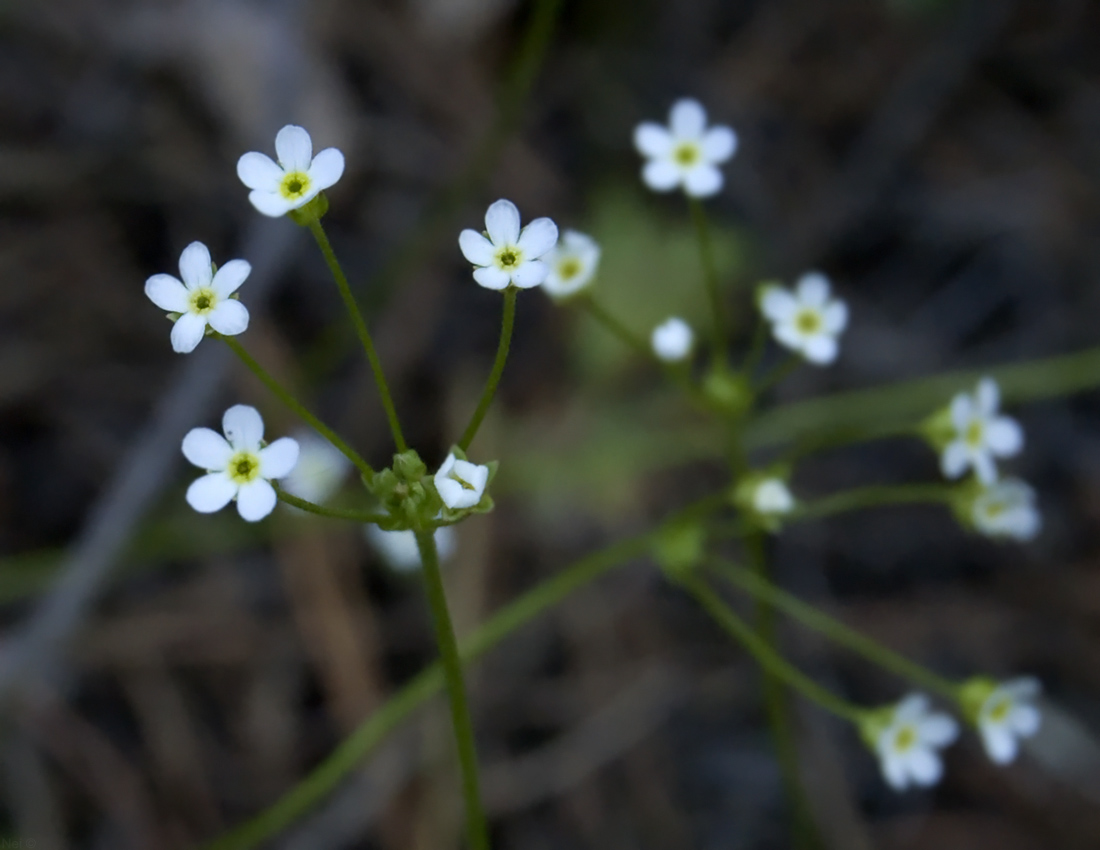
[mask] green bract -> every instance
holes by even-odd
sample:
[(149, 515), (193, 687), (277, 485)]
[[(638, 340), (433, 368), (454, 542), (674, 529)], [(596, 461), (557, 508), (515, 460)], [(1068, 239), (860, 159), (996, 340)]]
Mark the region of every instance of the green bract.
[(427, 468), (415, 450), (411, 449), (395, 455), (392, 467), (377, 472), (369, 484), (369, 488), (388, 515), (388, 519), (378, 522), (379, 527), (387, 531), (404, 530), (420, 530), (433, 527), (442, 507), (442, 503), (427, 472)]

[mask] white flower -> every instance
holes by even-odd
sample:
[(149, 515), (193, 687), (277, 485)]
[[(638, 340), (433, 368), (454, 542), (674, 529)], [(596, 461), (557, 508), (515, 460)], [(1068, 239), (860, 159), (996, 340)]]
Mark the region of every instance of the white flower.
[(574, 230), (567, 230), (562, 233), (560, 242), (543, 258), (549, 269), (549, 273), (542, 285), (543, 290), (555, 298), (564, 298), (573, 295), (587, 286), (595, 275), (600, 258), (601, 250), (598, 244), (590, 237)]
[(478, 465), (459, 459), (452, 453), (447, 457), (434, 477), (435, 486), (445, 505), (449, 508), (457, 510), (474, 507), (481, 501), (489, 476), (489, 466)]
[(938, 750), (954, 742), (958, 735), (958, 724), (949, 714), (929, 712), (929, 701), (926, 695), (916, 693), (906, 697), (895, 706), (887, 723), (879, 730), (874, 744), (887, 782), (896, 790), (904, 790), (911, 784), (930, 786), (938, 782), (943, 772)]
[(1018, 748), (1018, 739), (1032, 736), (1037, 732), (1041, 723), (1041, 712), (1033, 703), (1040, 691), (1040, 683), (1033, 677), (1023, 677), (995, 685), (983, 701), (978, 712), (977, 723), (986, 753), (993, 762), (1003, 765), (1010, 763), (1016, 756)]
[(944, 447), (941, 457), (941, 467), (945, 476), (952, 479), (962, 477), (967, 467), (972, 467), (981, 484), (989, 485), (996, 481), (998, 476), (994, 457), (1010, 457), (1020, 452), (1023, 445), (1023, 433), (1018, 423), (1009, 416), (997, 416), (999, 405), (999, 387), (993, 379), (985, 378), (978, 383), (975, 394), (959, 393), (953, 399), (950, 406), (950, 416), (954, 438)]
[(552, 250), (558, 238), (558, 228), (552, 220), (544, 217), (533, 220), (521, 230), (519, 211), (511, 201), (501, 199), (489, 206), (485, 218), (487, 236), (472, 229), (464, 229), (459, 236), (459, 245), (464, 257), (475, 266), (473, 276), (480, 285), (488, 289), (503, 290), (511, 285), (520, 288), (531, 288), (543, 283), (550, 271), (549, 265), (539, 259)]
[(838, 350), (838, 337), (846, 327), (848, 316), (847, 306), (842, 300), (830, 298), (830, 287), (828, 279), (820, 273), (812, 272), (802, 276), (793, 292), (777, 285), (765, 286), (760, 298), (760, 305), (763, 315), (771, 322), (773, 335), (780, 344), (801, 354), (806, 360), (819, 365), (825, 365), (835, 360)]
[(288, 493), (316, 504), (322, 503), (336, 492), (351, 466), (351, 462), (334, 446), (312, 430), (302, 430), (293, 435), (300, 449), (297, 463), (281, 484), (282, 489)]
[[(376, 550), (392, 569), (402, 572), (407, 572), (420, 568), (421, 561), (414, 532), (410, 530), (386, 531), (373, 524), (367, 524), (365, 528), (366, 537)], [(440, 562), (446, 561), (453, 555), (456, 544), (454, 530), (448, 526), (441, 526), (434, 531), (434, 538)]]
[(343, 174), (345, 164), (343, 155), (337, 148), (326, 148), (313, 157), (311, 136), (304, 128), (294, 125), (286, 125), (278, 133), (275, 140), (278, 163), (260, 152), (248, 152), (241, 156), (237, 165), (238, 176), (244, 185), (252, 190), (248, 198), (255, 208), (264, 215), (278, 217), (303, 206), (325, 189), (335, 184)]
[(237, 404), (225, 412), (222, 425), (225, 437), (208, 428), (194, 428), (186, 435), (182, 444), (183, 455), (193, 464), (207, 470), (208, 474), (194, 481), (187, 490), (186, 498), (191, 507), (202, 513), (213, 513), (236, 498), (239, 515), (247, 521), (256, 521), (268, 515), (275, 507), (277, 495), (269, 480), (284, 477), (292, 470), (298, 460), (299, 446), (293, 438), (284, 437), (264, 447), (263, 438), (264, 424), (256, 408)]
[(974, 498), (971, 508), (971, 520), (978, 531), (992, 538), (1007, 538), (1023, 542), (1032, 540), (1041, 530), (1041, 516), (1035, 505), (1035, 491), (1025, 482), (1018, 479), (1005, 479), (985, 488)]
[(690, 326), (682, 319), (678, 317), (671, 317), (654, 329), (651, 335), (651, 345), (656, 356), (660, 359), (667, 362), (673, 362), (682, 360), (690, 354), (694, 341), (694, 335)]
[(155, 305), (177, 315), (171, 334), (171, 344), (177, 353), (188, 353), (197, 346), (205, 334), (208, 325), (218, 332), (227, 336), (240, 334), (248, 328), (249, 316), (247, 309), (238, 301), (229, 297), (243, 284), (252, 269), (248, 262), (238, 259), (229, 261), (215, 272), (208, 249), (203, 243), (196, 241), (187, 246), (181, 254), (179, 264), (181, 280), (167, 274), (157, 274), (148, 278), (145, 285), (145, 293)]
[(753, 510), (762, 515), (780, 515), (789, 513), (794, 507), (794, 499), (784, 479), (772, 477), (763, 479), (758, 482), (753, 490), (752, 499)]
[(733, 130), (726, 126), (706, 127), (706, 112), (698, 102), (692, 99), (680, 99), (670, 109), (668, 128), (652, 122), (643, 122), (636, 127), (634, 135), (635, 148), (650, 161), (643, 166), (642, 179), (649, 188), (661, 192), (682, 186), (686, 194), (693, 197), (706, 197), (716, 194), (723, 186), (723, 175), (716, 166), (731, 158), (737, 149), (737, 137)]

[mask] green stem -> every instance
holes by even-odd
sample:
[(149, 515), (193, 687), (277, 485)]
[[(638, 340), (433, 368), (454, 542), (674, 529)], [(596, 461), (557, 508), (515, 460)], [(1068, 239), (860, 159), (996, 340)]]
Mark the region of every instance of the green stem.
[(389, 518), (388, 515), (353, 509), (347, 509), (327, 507), (302, 499), (286, 492), (276, 486), (276, 492), (280, 501), (309, 513), (329, 518), (347, 520), (360, 523), (376, 523), (384, 521)]
[(219, 335), (218, 335), (254, 375), (286, 406), (311, 426), (351, 461), (367, 480), (373, 477), (374, 472), (370, 465), (342, 439), (308, 410), (259, 365), (257, 361), (252, 357), (234, 337)]
[(493, 400), (508, 357), (513, 330), (516, 308), (517, 288), (510, 286), (503, 293), (503, 312), (500, 338), (493, 366), (478, 405), (458, 444), (459, 448), (466, 451), (474, 438)]
[(803, 360), (796, 355), (791, 355), (766, 374), (754, 388), (758, 394), (762, 394), (787, 378), (802, 365)]
[(426, 590), (430, 606), (448, 694), (454, 734), (461, 766), (463, 795), (465, 801), (469, 850), (489, 850), (490, 844), (487, 824), (481, 802), (476, 749), (472, 722), (467, 701), (461, 662), (445, 594), (433, 532), (415, 532), (422, 563)]
[(758, 313), (750, 349), (746, 357), (742, 370), (748, 381), (752, 384), (752, 375), (759, 366), (766, 349), (770, 327)]
[(712, 314), (712, 359), (715, 364), (723, 363), (725, 359), (725, 341), (727, 337), (727, 327), (719, 288), (718, 273), (706, 212), (701, 201), (695, 198), (688, 197), (689, 206), (697, 234), (703, 270), (704, 280)]
[(793, 520), (828, 517), (845, 512), (881, 506), (903, 504), (948, 504), (954, 497), (954, 488), (950, 485), (938, 484), (877, 485), (854, 489), (830, 495), (797, 507), (789, 518)]
[(829, 431), (811, 434), (801, 439), (781, 455), (780, 462), (789, 465), (793, 465), (809, 455), (854, 444), (894, 438), (913, 437), (920, 437), (919, 427), (911, 423), (904, 424), (878, 424), (840, 428)]
[(379, 391), (381, 400), (398, 453), (406, 451), (407, 447), (387, 383), (368, 328), (340, 265), (319, 219), (313, 219), (309, 224), (309, 228), (317, 243), (333, 276), (367, 357)]
[(958, 698), (958, 687), (948, 680), (880, 644), (776, 586), (749, 570), (726, 560), (717, 558), (709, 560), (710, 565), (729, 581), (756, 598), (785, 613), (836, 643), (844, 646), (883, 668), (953, 701)]

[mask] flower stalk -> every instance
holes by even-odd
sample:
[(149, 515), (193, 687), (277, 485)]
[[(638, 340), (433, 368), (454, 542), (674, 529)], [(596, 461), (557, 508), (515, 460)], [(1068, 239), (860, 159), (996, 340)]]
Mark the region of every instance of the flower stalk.
[(510, 351), (510, 344), (514, 326), (518, 289), (509, 286), (503, 293), (503, 306), (501, 332), (494, 363), (479, 402), (469, 422), (458, 443), (459, 448), (466, 451), (476, 435), (493, 400)]

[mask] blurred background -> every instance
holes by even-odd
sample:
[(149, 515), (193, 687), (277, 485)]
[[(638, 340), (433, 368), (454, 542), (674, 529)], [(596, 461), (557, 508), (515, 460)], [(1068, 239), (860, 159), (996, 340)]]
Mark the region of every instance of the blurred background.
[[(0, 4), (0, 557), (2, 846), (48, 848), (190, 848), (268, 807), (436, 653), (417, 576), (393, 570), (356, 528), (278, 513), (249, 527), (230, 510), (204, 518), (186, 508), (181, 436), (239, 401), (259, 406), (274, 437), (301, 427), (222, 347), (208, 341), (187, 358), (172, 354), (167, 321), (142, 293), (146, 276), (174, 270), (183, 246), (201, 239), (219, 262), (244, 256), (255, 269), (241, 292), (253, 318), (243, 343), (378, 467), (393, 451), (372, 384), (320, 255), (292, 222), (259, 217), (234, 173), (242, 151), (272, 151), (275, 130), (294, 121), (348, 159), (325, 224), (371, 322), (409, 440), (433, 466), (469, 416), (496, 350), (500, 296), (474, 285), (455, 240), (498, 196), (596, 237), (603, 246), (600, 297), (639, 334), (674, 311), (699, 322), (706, 316), (693, 237), (682, 198), (644, 193), (631, 130), (689, 94), (741, 135), (724, 192), (709, 204), (731, 306), (747, 333), (753, 284), (818, 268), (829, 274), (853, 317), (834, 368), (801, 370), (773, 394), (779, 403), (958, 368), (1014, 362), (1096, 346), (1100, 295), (1100, 7), (1089, 0), (564, 0), (162, 0), (8, 0)], [(1045, 529), (1033, 545), (999, 545), (964, 533), (942, 509), (892, 508), (794, 527), (773, 545), (780, 583), (947, 676), (1038, 674), (1048, 694), (1044, 732), (1013, 767), (993, 768), (972, 736), (948, 752), (946, 780), (934, 790), (893, 794), (851, 729), (794, 702), (803, 783), (825, 848), (1094, 848), (1100, 845), (1100, 534), (1100, 403), (1087, 394), (1020, 408), (1028, 448), (1010, 467), (1037, 487)], [(497, 848), (790, 848), (790, 816), (762, 713), (757, 668), (645, 560), (615, 572), (516, 634), (469, 675), (487, 798)], [(495, 512), (463, 524), (446, 571), (459, 632), (585, 553), (637, 531), (723, 483), (709, 433), (660, 378), (584, 317), (525, 292), (499, 401), (473, 447), (476, 460), (502, 459)], [(335, 793), (271, 846), (440, 850), (461, 846), (461, 811), (445, 706), (419, 712)], [(809, 497), (862, 483), (937, 480), (937, 461), (927, 447), (895, 440), (823, 454), (797, 471), (795, 492)], [(782, 632), (787, 655), (821, 681), (861, 703), (897, 700), (904, 685), (795, 628)]]

